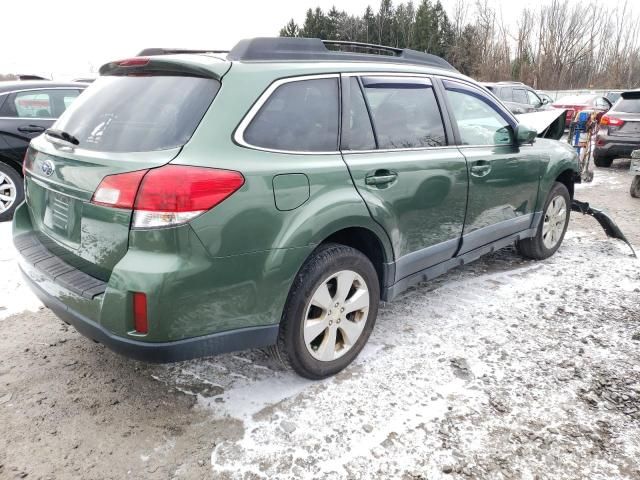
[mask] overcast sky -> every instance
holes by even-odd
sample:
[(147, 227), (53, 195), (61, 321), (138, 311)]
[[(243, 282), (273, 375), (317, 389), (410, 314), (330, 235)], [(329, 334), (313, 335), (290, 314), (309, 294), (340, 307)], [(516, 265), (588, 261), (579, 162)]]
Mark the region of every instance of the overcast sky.
[[(181, 0), (168, 2), (143, 0), (110, 0), (102, 3), (91, 0), (31, 0), (27, 2), (4, 0), (0, 9), (3, 21), (0, 30), (0, 73), (34, 73), (57, 79), (66, 79), (86, 75), (108, 61), (132, 56), (145, 47), (172, 47), (229, 49), (240, 39), (258, 36), (276, 36), (283, 25), (292, 17), (301, 25), (307, 8), (319, 6), (327, 11), (334, 4), (352, 14), (361, 14), (369, 3), (376, 11), (380, 0), (223, 0)], [(522, 7), (532, 3), (515, 0), (492, 0), (502, 9), (503, 18), (513, 21)], [(455, 0), (442, 0), (445, 7), (450, 9)]]

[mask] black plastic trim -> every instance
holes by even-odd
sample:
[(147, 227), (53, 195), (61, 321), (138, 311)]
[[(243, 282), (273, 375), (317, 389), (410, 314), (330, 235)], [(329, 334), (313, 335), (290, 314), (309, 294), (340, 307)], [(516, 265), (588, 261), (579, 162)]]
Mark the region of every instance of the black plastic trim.
[(147, 342), (130, 339), (115, 335), (93, 321), (73, 310), (56, 298), (45, 291), (23, 271), (23, 276), (30, 287), (40, 300), (60, 318), (73, 326), (80, 334), (105, 345), (109, 349), (119, 354), (138, 360), (155, 363), (163, 363), (180, 361), (236, 351), (266, 347), (275, 344), (277, 340), (279, 324), (244, 328), (191, 338), (168, 342)]
[(55, 254), (37, 237), (35, 233), (26, 233), (18, 236), (14, 238), (14, 245), (26, 262), (32, 265), (40, 272), (70, 291), (85, 298), (90, 299), (102, 294), (106, 291), (106, 282), (92, 276), (70, 265), (61, 258)]

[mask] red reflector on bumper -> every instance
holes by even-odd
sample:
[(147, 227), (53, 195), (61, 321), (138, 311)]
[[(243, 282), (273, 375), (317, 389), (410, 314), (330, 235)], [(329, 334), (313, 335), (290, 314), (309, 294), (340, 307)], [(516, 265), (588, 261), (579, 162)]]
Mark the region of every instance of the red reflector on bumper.
[(144, 334), (148, 333), (147, 306), (146, 294), (138, 292), (133, 292), (133, 305), (134, 321), (135, 331), (138, 333)]

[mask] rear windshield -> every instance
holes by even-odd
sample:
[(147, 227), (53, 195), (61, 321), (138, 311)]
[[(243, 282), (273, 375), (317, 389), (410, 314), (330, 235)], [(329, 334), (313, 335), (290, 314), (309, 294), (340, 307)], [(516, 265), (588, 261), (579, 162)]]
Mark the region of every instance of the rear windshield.
[(612, 110), (614, 111), (626, 113), (640, 113), (640, 98), (621, 98)]
[(107, 152), (136, 152), (162, 150), (182, 146), (189, 140), (220, 88), (220, 83), (216, 80), (196, 77), (180, 76), (105, 76), (97, 79), (71, 106), (60, 118), (54, 127), (76, 137), (79, 141), (79, 148)]

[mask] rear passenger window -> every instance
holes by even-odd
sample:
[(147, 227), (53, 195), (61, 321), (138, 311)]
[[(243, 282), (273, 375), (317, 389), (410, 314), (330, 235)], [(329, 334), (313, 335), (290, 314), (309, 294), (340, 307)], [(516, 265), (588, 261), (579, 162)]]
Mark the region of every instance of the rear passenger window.
[(344, 150), (372, 150), (376, 148), (375, 140), (370, 119), (361, 89), (357, 77), (350, 77), (348, 85), (349, 91), (348, 99), (349, 97), (348, 117), (344, 120), (342, 140)]
[(434, 147), (446, 145), (446, 137), (440, 111), (431, 85), (418, 79), (407, 79), (375, 77), (368, 77), (363, 79), (363, 83), (372, 115), (379, 148), (384, 149)]
[(17, 93), (12, 95), (6, 102), (0, 112), (0, 116), (24, 118), (58, 118), (81, 92), (77, 90), (54, 89), (52, 90), (31, 90)]
[(313, 79), (288, 82), (278, 87), (265, 102), (244, 132), (244, 140), (251, 145), (267, 149), (306, 152), (325, 152), (338, 150), (339, 111), (338, 78), (327, 79)]

